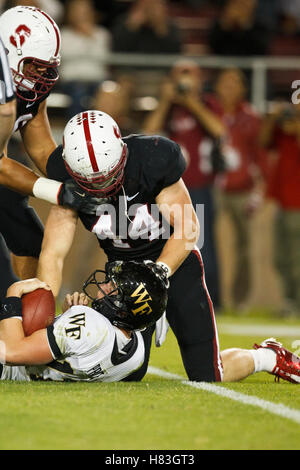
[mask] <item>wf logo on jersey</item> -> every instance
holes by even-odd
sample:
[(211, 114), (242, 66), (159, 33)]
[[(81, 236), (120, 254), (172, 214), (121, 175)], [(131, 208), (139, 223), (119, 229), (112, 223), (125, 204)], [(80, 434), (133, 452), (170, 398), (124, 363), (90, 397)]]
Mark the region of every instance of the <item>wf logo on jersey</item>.
[(135, 300), (134, 304), (143, 304), (138, 307), (139, 308), (133, 309), (131, 310), (134, 315), (140, 315), (144, 314), (148, 315), (152, 312), (152, 308), (150, 306), (148, 302), (152, 300), (152, 299), (145, 287), (143, 283), (141, 283), (138, 287), (131, 295), (131, 297), (137, 297), (137, 300)]
[(20, 49), (24, 43), (26, 39), (26, 37), (30, 37), (31, 33), (31, 32), (30, 28), (25, 25), (19, 25), (16, 29), (14, 35), (10, 36), (10, 43), (18, 49)]
[(85, 313), (80, 313), (82, 314), (78, 314), (71, 316), (70, 317), (69, 328), (65, 328), (65, 332), (66, 334), (69, 338), (73, 338), (77, 340), (80, 339), (81, 335), (81, 327), (85, 327)]

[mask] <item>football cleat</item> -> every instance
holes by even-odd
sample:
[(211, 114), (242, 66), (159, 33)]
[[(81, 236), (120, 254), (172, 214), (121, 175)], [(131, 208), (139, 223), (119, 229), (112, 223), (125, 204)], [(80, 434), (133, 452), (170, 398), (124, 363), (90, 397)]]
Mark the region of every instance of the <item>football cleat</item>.
[(273, 350), (276, 354), (276, 365), (272, 371), (271, 374), (275, 375), (277, 378), (281, 378), (288, 381), (296, 384), (300, 383), (300, 357), (284, 348), (281, 343), (280, 343), (273, 338), (270, 338), (263, 341), (260, 345), (254, 344), (253, 347), (255, 349), (264, 348)]

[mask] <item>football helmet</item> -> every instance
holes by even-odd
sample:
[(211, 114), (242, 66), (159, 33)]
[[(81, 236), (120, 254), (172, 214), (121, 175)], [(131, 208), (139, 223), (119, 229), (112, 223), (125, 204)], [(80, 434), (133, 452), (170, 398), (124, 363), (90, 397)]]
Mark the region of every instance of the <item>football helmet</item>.
[(19, 98), (29, 102), (34, 102), (46, 94), (49, 93), (59, 77), (57, 68), (60, 63), (60, 48), (61, 42), (60, 31), (54, 20), (45, 12), (35, 7), (23, 6), (18, 6), (7, 10), (0, 16), (0, 25), (1, 37), (8, 55), (8, 59), (16, 88), (16, 93)]
[(64, 129), (63, 140), (63, 157), (67, 171), (71, 176), (84, 190), (97, 196), (107, 198), (113, 196), (121, 189), (124, 178), (124, 171), (127, 155), (127, 146), (122, 140), (120, 131), (116, 122), (107, 114), (98, 110), (90, 110), (78, 114), (71, 118)]
[[(93, 272), (84, 284), (83, 289), (85, 293), (92, 301), (92, 308), (105, 316), (116, 326), (129, 330), (138, 330), (143, 329), (155, 323), (165, 312), (168, 298), (166, 285), (145, 263), (133, 261), (117, 261), (106, 263), (106, 271), (98, 270)], [(113, 290), (107, 294), (104, 285), (110, 282)], [(105, 280), (100, 282), (99, 275), (102, 275), (105, 274)], [(98, 299), (100, 290), (102, 297)], [(92, 293), (91, 288), (97, 289)]]

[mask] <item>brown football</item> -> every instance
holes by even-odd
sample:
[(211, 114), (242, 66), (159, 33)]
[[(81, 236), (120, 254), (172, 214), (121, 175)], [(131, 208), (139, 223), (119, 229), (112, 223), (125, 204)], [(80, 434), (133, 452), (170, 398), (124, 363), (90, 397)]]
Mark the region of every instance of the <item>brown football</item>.
[(50, 325), (54, 322), (55, 314), (55, 300), (51, 290), (47, 290), (42, 288), (39, 288), (32, 292), (22, 295), (22, 308), (23, 326), (25, 337), (30, 335), (37, 330), (45, 328)]

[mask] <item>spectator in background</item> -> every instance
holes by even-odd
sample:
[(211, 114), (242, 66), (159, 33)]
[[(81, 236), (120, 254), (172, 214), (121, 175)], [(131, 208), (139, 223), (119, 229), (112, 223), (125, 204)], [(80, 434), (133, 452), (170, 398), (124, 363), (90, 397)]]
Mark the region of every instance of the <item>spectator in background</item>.
[(2, 1), (0, 0), (0, 7), (1, 13), (8, 9), (21, 5), (24, 6), (33, 6), (39, 8), (47, 13), (59, 24), (63, 17), (64, 8), (59, 0), (6, 0)]
[(300, 314), (300, 105), (279, 104), (274, 111), (265, 117), (260, 134), (260, 142), (265, 148), (275, 150), (277, 155), (268, 187), (267, 195), (275, 201), (278, 207), (278, 213), (275, 225), (275, 239), (276, 243), (275, 254), (275, 263), (282, 281), (286, 301), (281, 313), (295, 313)]
[(220, 139), (224, 137), (225, 131), (224, 125), (218, 115), (218, 109), (211, 97), (202, 93), (202, 78), (201, 71), (197, 65), (191, 61), (179, 61), (173, 68), (162, 86), (160, 99), (157, 107), (146, 119), (144, 123), (144, 132), (148, 134), (163, 133), (180, 145), (187, 162), (187, 168), (183, 176), (185, 183), (189, 190), (192, 201), (195, 207), (199, 204), (204, 204), (204, 222), (201, 226), (204, 236), (200, 237), (202, 243), (200, 247), (205, 267), (207, 286), (216, 309), (220, 307), (218, 266), (215, 246), (214, 227), (214, 210), (213, 187), (216, 171), (219, 167), (218, 155), (217, 146)]
[(236, 265), (230, 293), (234, 306), (238, 307), (245, 303), (250, 290), (251, 269), (249, 255), (249, 216), (261, 201), (263, 193), (262, 159), (263, 155), (259, 145), (259, 135), (261, 119), (247, 100), (247, 84), (245, 75), (239, 69), (227, 69), (220, 72), (216, 81), (215, 90), (217, 99), (222, 111), (223, 121), (227, 129), (227, 138), (223, 148), (226, 170), (217, 178), (217, 185), (220, 189), (220, 208), (229, 214), (232, 222), (236, 238), (236, 247), (235, 251)]
[(101, 81), (105, 80), (109, 75), (105, 60), (111, 48), (111, 40), (110, 33), (103, 27), (97, 24), (98, 19), (96, 11), (91, 0), (70, 0), (66, 5), (66, 25), (61, 28), (62, 44), (61, 78), (64, 91), (71, 99), (71, 104), (68, 110), (68, 118), (90, 107), (90, 101)]
[(280, 2), (281, 24), (281, 31), (286, 34), (293, 35), (300, 33), (300, 4), (299, 0), (279, 0)]
[(131, 116), (131, 100), (135, 84), (131, 77), (126, 75), (120, 75), (116, 81), (112, 80), (106, 80), (99, 86), (96, 92), (93, 103), (93, 108), (101, 110), (111, 116), (118, 124), (123, 136), (137, 131)]
[(118, 52), (145, 53), (154, 53), (176, 54), (181, 52), (181, 40), (179, 31), (175, 24), (169, 19), (168, 12), (168, 4), (166, 0), (136, 0), (133, 4), (128, 14), (117, 19), (112, 31), (113, 41), (113, 51)]
[(283, 0), (258, 0), (257, 4), (256, 13), (256, 17), (259, 23), (268, 29), (269, 31), (276, 32), (278, 31), (279, 18), (280, 10), (280, 2)]
[(267, 53), (270, 39), (270, 35), (268, 30), (258, 19), (256, 15), (257, 4), (258, 0), (227, 0), (219, 18), (216, 21), (211, 31), (209, 41), (211, 52), (217, 55), (234, 56), (250, 56), (263, 55)]

